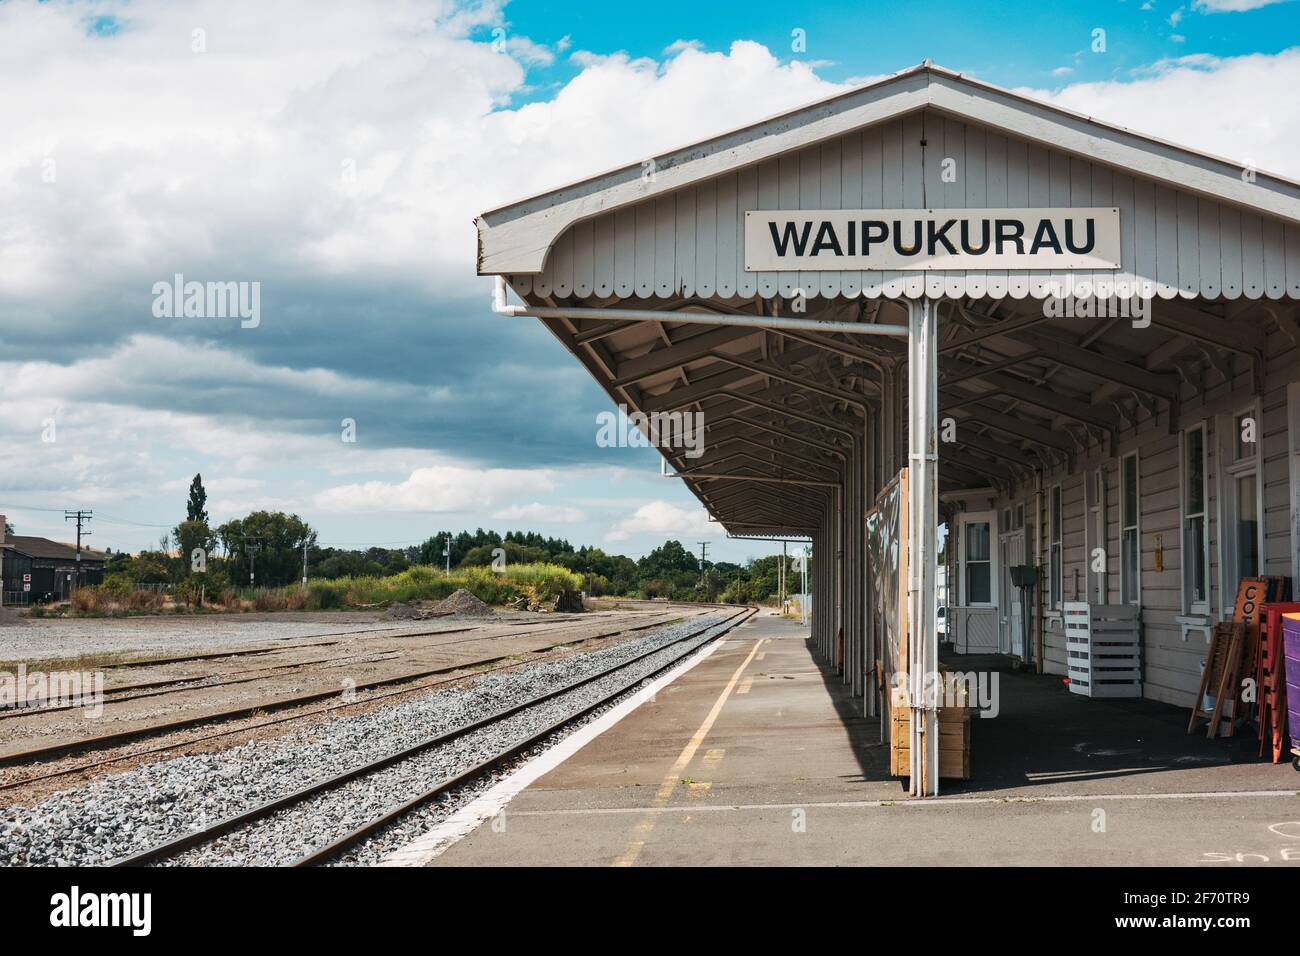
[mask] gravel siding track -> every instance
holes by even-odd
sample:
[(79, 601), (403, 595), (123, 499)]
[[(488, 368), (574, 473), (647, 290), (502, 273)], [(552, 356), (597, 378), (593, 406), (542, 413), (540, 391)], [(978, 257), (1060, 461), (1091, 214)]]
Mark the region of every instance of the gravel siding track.
[(215, 652), (301, 640), (373, 632), (377, 637), (484, 624), (483, 618), (444, 617), (422, 621), (348, 620), (341, 619), (309, 621), (291, 620), (291, 612), (278, 612), (283, 620), (272, 619), (273, 615), (174, 615), (163, 618), (137, 618), (107, 619), (81, 618), (28, 620), (0, 629), (0, 661), (19, 661), (111, 653), (165, 657), (174, 654)]
[[(672, 657), (712, 640), (723, 620), (736, 612), (720, 612), (666, 626), (601, 650), (477, 678), (466, 687), (442, 690), (363, 714), (337, 718), (323, 727), (246, 744), (219, 753), (187, 756), (153, 764), (60, 793), (32, 808), (16, 807), (0, 812), (0, 865), (102, 865), (166, 841), (499, 710), (672, 641), (706, 624), (716, 625), (698, 637), (515, 716), (309, 800), (175, 858), (174, 863), (194, 865), (282, 864), (291, 862), (419, 792), (590, 703), (614, 689), (652, 672)], [(490, 779), (461, 788), (452, 798), (414, 812), (344, 857), (344, 862), (373, 862), (494, 781)]]

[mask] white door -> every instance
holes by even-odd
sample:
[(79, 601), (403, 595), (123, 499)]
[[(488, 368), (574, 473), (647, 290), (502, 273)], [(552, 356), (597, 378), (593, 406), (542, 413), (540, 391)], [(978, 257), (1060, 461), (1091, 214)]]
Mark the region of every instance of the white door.
[(1011, 577), (1011, 567), (1024, 564), (1024, 530), (1004, 533), (1000, 536), (1000, 564), (1002, 575), (999, 606), (999, 652), (1024, 657), (1022, 622), (1023, 612), (1020, 589), (1013, 584)]

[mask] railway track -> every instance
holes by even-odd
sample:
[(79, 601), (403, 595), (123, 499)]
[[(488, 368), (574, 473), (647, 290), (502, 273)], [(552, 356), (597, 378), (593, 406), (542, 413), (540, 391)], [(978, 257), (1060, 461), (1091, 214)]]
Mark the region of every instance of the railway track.
[[(174, 862), (182, 855), (268, 821), (286, 811), (301, 808), (352, 783), (364, 781), (408, 761), (415, 761), (443, 746), (565, 698), (605, 679), (623, 675), (609, 686), (601, 686), (596, 697), (575, 700), (571, 708), (562, 708), (559, 717), (545, 717), (541, 726), (529, 725), (527, 730), (483, 758), (396, 802), (389, 808), (305, 851), (290, 864), (303, 867), (326, 864), (411, 812), (432, 803), (537, 746), (562, 729), (601, 708), (648, 679), (666, 671), (709, 642), (717, 640), (758, 611), (747, 607), (640, 652), (633, 656), (404, 747), (379, 758), (315, 782), (208, 825), (116, 860), (112, 866), (138, 866)], [(647, 669), (637, 666), (658, 655)]]
[[(409, 682), (412, 686), (370, 695), (361, 700), (336, 704), (249, 725), (245, 725), (141, 751), (133, 751), (110, 757), (100, 756), (83, 763), (0, 783), (0, 793), (31, 784), (86, 772), (95, 772), (114, 764), (162, 753), (172, 753), (187, 747), (264, 728), (369, 705), (377, 701), (420, 692), (462, 680), (472, 671), (478, 674), (502, 671), (532, 662), (518, 659), (518, 653), (478, 659), (359, 684), (351, 689), (360, 693)], [(204, 715), (35, 748), (0, 757), (0, 766), (49, 760), (80, 752), (126, 745), (138, 740), (209, 724), (217, 724), (246, 718), (263, 712), (303, 706), (340, 696), (340, 691), (332, 689), (327, 692), (302, 695), (273, 702), (262, 702), (213, 714)], [(606, 639), (669, 624), (677, 619), (669, 616), (615, 631), (585, 636), (532, 650), (528, 654), (541, 654), (588, 640)], [(33, 715), (55, 709), (31, 709)], [(428, 677), (443, 677), (428, 683)], [(209, 684), (190, 689), (218, 686)]]
[[(401, 655), (400, 651), (393, 649), (385, 651), (362, 651), (340, 656), (289, 662), (217, 675), (192, 675), (104, 688), (102, 701), (84, 696), (55, 705), (0, 708), (0, 720), (64, 712), (98, 704), (119, 704), (178, 693), (213, 689), (275, 678), (283, 671), (310, 666), (330, 666), (388, 655), (388, 660)], [(437, 643), (433, 649), (439, 650), (461, 644), (494, 639), (511, 639), (538, 633), (567, 629), (572, 626), (567, 622), (536, 625), (533, 630), (475, 636)], [(263, 648), (235, 652), (225, 655), (205, 655), (200, 658), (163, 659), (164, 662), (231, 657), (273, 653), (305, 647), (330, 646), (339, 642), (325, 644), (291, 645), (281, 648)], [(382, 635), (395, 639), (442, 636), (477, 631), (492, 625), (485, 625), (394, 635)], [(664, 623), (672, 618), (666, 615), (650, 623), (595, 635), (588, 639), (604, 638)], [(138, 662), (127, 662), (113, 667), (138, 666)], [(9, 756), (0, 756), (0, 766), (9, 761)]]

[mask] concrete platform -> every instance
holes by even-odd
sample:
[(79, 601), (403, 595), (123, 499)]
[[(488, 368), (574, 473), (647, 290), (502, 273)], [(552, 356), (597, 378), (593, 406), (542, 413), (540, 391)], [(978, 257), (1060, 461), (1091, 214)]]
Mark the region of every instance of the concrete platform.
[(1300, 778), (1289, 765), (1250, 764), (1238, 745), (1183, 734), (1176, 709), (1141, 701), (1099, 702), (1071, 696), (1055, 679), (1000, 674), (1002, 714), (975, 726), (975, 781), (945, 784), (945, 796), (924, 802), (909, 799), (900, 781), (890, 778), (877, 723), (856, 715), (860, 705), (814, 660), (800, 626), (767, 616), (748, 623), (698, 665), (514, 798), (501, 818), (485, 823), (430, 862), (434, 865), (696, 865), (1159, 864), (1212, 866), (1300, 862)]

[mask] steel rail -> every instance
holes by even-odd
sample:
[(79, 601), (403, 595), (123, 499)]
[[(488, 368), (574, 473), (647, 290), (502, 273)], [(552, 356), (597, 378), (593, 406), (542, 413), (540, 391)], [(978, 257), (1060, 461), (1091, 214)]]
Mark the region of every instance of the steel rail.
[[(382, 654), (391, 655), (390, 660), (403, 654), (400, 649), (392, 648), (387, 650), (360, 651), (342, 656), (290, 662), (232, 672), (225, 675), (218, 674), (181, 677), (105, 688), (102, 693), (114, 697), (100, 701), (84, 694), (75, 700), (52, 706), (10, 707), (0, 708), (0, 720), (63, 712), (104, 704), (118, 704), (172, 694), (206, 690), (269, 679), (280, 676), (271, 672), (322, 664), (334, 664)], [(496, 626), (519, 624), (535, 626), (533, 630), (512, 633), (486, 634), (434, 644), (429, 650), (438, 650), (460, 644), (501, 639), (511, 639), (568, 627), (570, 618), (562, 622), (498, 622)], [(494, 626), (488, 623), (468, 627), (383, 636), (383, 631), (364, 631), (359, 634), (380, 634), (382, 639), (392, 640), (450, 635), (477, 631)], [(247, 653), (261, 654), (316, 645), (291, 645), (281, 648), (258, 649), (252, 652), (236, 652), (229, 655), (205, 655), (203, 659), (240, 656)], [(322, 646), (332, 646), (345, 643), (341, 639)], [(618, 633), (596, 635), (591, 639), (613, 636)], [(202, 682), (223, 676), (230, 679)], [(148, 691), (131, 695), (131, 691)]]
[[(236, 727), (183, 741), (169, 743), (141, 751), (134, 751), (112, 757), (103, 757), (84, 763), (17, 780), (0, 782), (0, 791), (11, 790), (34, 783), (80, 773), (97, 771), (109, 765), (162, 753), (175, 754), (189, 747), (227, 737), (371, 704), (393, 697), (418, 693), (464, 680), (472, 675), (466, 673), (369, 696), (364, 699), (329, 706), (273, 719), (251, 725)], [(498, 658), (461, 665), (456, 669), (473, 670), (473, 677), (527, 665), (534, 661)], [(684, 618), (666, 617), (617, 632), (552, 645), (529, 652), (535, 654), (544, 653), (588, 640), (595, 640), (674, 623)]]
[[(337, 839), (304, 855), (293, 863), (294, 867), (314, 866), (327, 860), (368, 837), (411, 811), (488, 770), (517, 756), (541, 742), (567, 725), (586, 716), (646, 680), (664, 672), (697, 649), (693, 647), (683, 651), (649, 673), (641, 676), (576, 712), (559, 719), (528, 737), (404, 802)], [(757, 607), (748, 607), (743, 612), (714, 626), (720, 630), (715, 640), (757, 613)], [(647, 655), (641, 655), (618, 668), (629, 666)]]
[[(256, 714), (304, 705), (339, 696), (341, 692), (335, 688), (291, 697), (265, 701), (224, 711), (188, 717), (162, 723), (74, 740), (0, 755), (0, 767), (60, 756), (85, 750), (111, 746), (199, 725), (238, 719)], [(359, 683), (349, 689), (354, 692), (369, 690), (507, 660), (519, 653), (543, 653), (576, 641), (568, 640), (532, 650), (492, 656)], [(603, 639), (665, 623), (661, 621), (575, 639), (579, 641)], [(36, 708), (31, 717), (40, 712)], [(130, 701), (109, 701), (115, 703)]]
[[(723, 633), (736, 625), (740, 617), (756, 613), (756, 609), (746, 608), (738, 614), (706, 626), (626, 660), (522, 702), (497, 711), (326, 779), (309, 784), (292, 792), (162, 843), (122, 858), (109, 865), (113, 867), (138, 866), (159, 861), (224, 835), (244, 825), (269, 816), (284, 808), (300, 803), (316, 795), (416, 756), (425, 751), (459, 738), (632, 665), (649, 656), (680, 643), (691, 640), (708, 631), (725, 627)], [(363, 827), (342, 838), (361, 839)], [(294, 865), (305, 865), (316, 856), (313, 852)], [(571, 715), (565, 722), (576, 719)]]

